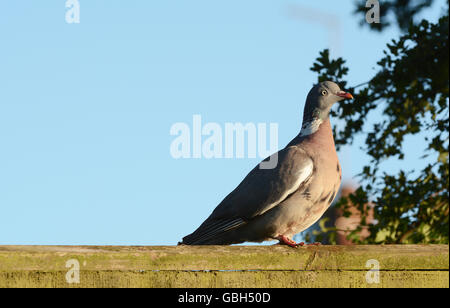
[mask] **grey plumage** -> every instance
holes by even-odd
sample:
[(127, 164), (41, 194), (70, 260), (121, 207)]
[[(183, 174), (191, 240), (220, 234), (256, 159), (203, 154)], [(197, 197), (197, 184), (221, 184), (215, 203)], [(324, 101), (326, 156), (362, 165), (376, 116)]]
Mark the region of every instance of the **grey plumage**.
[(340, 184), (341, 174), (329, 120), (329, 111), (334, 103), (345, 98), (351, 98), (351, 95), (340, 90), (338, 84), (328, 81), (314, 86), (309, 93), (306, 101), (301, 132), (285, 148), (274, 154), (278, 156), (278, 163), (274, 169), (262, 169), (256, 166), (230, 194), (219, 204), (208, 218), (200, 226), (195, 232), (183, 238), (182, 244), (193, 245), (216, 244), (234, 244), (248, 241), (259, 242), (266, 240), (277, 239), (284, 242), (295, 234), (304, 230), (318, 220), (329, 206), (335, 197)]

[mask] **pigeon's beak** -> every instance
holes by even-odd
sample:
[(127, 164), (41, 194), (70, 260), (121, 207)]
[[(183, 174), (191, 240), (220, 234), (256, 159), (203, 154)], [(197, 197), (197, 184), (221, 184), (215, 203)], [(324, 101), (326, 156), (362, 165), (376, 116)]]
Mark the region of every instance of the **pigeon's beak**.
[(349, 93), (344, 91), (340, 91), (335, 95), (342, 97), (346, 99), (353, 99), (353, 96)]

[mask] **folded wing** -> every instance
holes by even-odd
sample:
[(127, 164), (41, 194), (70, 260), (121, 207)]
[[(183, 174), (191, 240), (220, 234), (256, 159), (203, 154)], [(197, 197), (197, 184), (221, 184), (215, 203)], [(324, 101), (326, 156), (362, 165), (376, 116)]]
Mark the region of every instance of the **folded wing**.
[(226, 232), (239, 228), (258, 216), (277, 206), (303, 185), (313, 174), (314, 165), (312, 160), (301, 148), (294, 146), (290, 146), (280, 151), (269, 158), (278, 160), (276, 167), (272, 169), (261, 169), (257, 165), (244, 179), (216, 208), (204, 223), (193, 233), (183, 238), (183, 244), (198, 245), (207, 243), (214, 244), (214, 238), (220, 236)]

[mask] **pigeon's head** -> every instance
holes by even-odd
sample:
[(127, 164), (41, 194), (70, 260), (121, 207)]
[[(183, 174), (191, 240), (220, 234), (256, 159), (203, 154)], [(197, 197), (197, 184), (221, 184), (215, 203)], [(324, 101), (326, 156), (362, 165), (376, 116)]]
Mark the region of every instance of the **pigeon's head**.
[(331, 108), (333, 104), (344, 99), (353, 99), (353, 96), (349, 93), (341, 90), (339, 86), (335, 83), (331, 81), (324, 81), (314, 86), (310, 91), (307, 97), (305, 108), (304, 117), (310, 119), (314, 117), (318, 117), (321, 119), (325, 119), (328, 115)]

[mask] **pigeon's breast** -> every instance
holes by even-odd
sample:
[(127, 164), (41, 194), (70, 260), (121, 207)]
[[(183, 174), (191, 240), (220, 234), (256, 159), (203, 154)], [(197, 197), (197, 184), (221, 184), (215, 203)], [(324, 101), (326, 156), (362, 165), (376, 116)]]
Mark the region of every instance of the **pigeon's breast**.
[(341, 182), (342, 172), (336, 151), (330, 124), (329, 120), (324, 122), (318, 132), (302, 144), (302, 148), (306, 151), (313, 160), (314, 164), (314, 168), (312, 176), (305, 184), (280, 206), (284, 213), (280, 213), (279, 233), (284, 235), (291, 236), (308, 228), (318, 220), (319, 220), (335, 199), (338, 193)]

